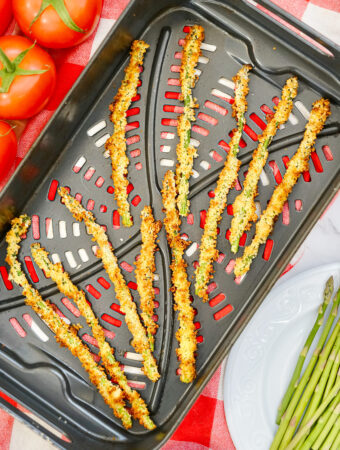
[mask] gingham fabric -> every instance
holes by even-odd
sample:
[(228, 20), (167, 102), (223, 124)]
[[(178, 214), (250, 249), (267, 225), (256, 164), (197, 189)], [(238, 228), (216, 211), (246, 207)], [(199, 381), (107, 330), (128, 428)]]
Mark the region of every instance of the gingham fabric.
[[(164, 446), (163, 450), (201, 450), (205, 449), (218, 450), (230, 450), (235, 448), (229, 433), (224, 412), (223, 395), (224, 367), (224, 362), (214, 375), (198, 399), (172, 437)], [(58, 73), (57, 87), (53, 97), (45, 110), (35, 117), (27, 122), (20, 141), (16, 164), (20, 162), (70, 88), (76, 80), (108, 32), (128, 3), (128, 0), (104, 0), (102, 15), (96, 31), (86, 42), (73, 49), (51, 52), (56, 62)], [(340, 45), (340, 0), (272, 0), (278, 5)], [(288, 270), (301, 263), (301, 259), (316, 264), (338, 261), (338, 256), (335, 249), (330, 244), (332, 237), (332, 233), (340, 233), (339, 221), (335, 220), (335, 211), (340, 209), (339, 195), (319, 221), (290, 264)], [(46, 450), (55, 447), (26, 426), (0, 409), (0, 450)], [(8, 34), (17, 32), (14, 23), (9, 27)], [(319, 250), (316, 257), (315, 242), (319, 243)], [(8, 399), (13, 404), (22, 409), (19, 405)], [(283, 276), (287, 277), (293, 273), (294, 269), (287, 275)]]

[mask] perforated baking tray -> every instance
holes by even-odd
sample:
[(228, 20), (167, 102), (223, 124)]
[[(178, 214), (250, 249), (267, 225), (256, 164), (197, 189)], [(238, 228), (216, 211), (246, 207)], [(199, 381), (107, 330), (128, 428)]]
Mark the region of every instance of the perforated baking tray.
[[(80, 334), (94, 354), (98, 353), (89, 329), (69, 300), (64, 298), (31, 260), (29, 245), (38, 240), (50, 251), (55, 262), (61, 260), (75, 283), (84, 289), (132, 385), (139, 389), (150, 407), (157, 429), (150, 433), (135, 423), (130, 431), (125, 431), (90, 382), (77, 360), (65, 349), (60, 348), (49, 329), (25, 304), (19, 289), (7, 280), (7, 268), (4, 263), (5, 242), (0, 245), (0, 388), (59, 431), (58, 436), (18, 411), (12, 411), (39, 429), (58, 445), (67, 449), (158, 448), (171, 435), (266, 294), (339, 187), (340, 154), (337, 147), (339, 128), (339, 50), (306, 27), (302, 31), (318, 41), (319, 49), (245, 1), (165, 1), (137, 0), (132, 2), (18, 169), (0, 199), (0, 210), (12, 206), (31, 215), (34, 222), (22, 246), (20, 257), (32, 282), (45, 298), (49, 298), (69, 320), (83, 325)], [(220, 226), (218, 241), (219, 257), (213, 282), (209, 285), (210, 302), (205, 304), (194, 297), (198, 335), (197, 378), (191, 386), (181, 383), (176, 372), (177, 368), (175, 332), (178, 326), (170, 293), (170, 257), (163, 228), (156, 259), (158, 277), (155, 283), (159, 329), (156, 338), (155, 354), (163, 377), (155, 384), (144, 378), (130, 342), (131, 338), (119, 309), (113, 288), (99, 260), (95, 257), (93, 244), (83, 225), (75, 222), (56, 194), (57, 185), (68, 186), (87, 208), (93, 211), (99, 223), (105, 225), (132, 293), (138, 305), (138, 297), (133, 270), (135, 259), (140, 250), (139, 215), (144, 205), (152, 205), (157, 219), (163, 219), (160, 190), (164, 171), (175, 167), (176, 120), (182, 106), (178, 99), (181, 46), (187, 27), (195, 23), (203, 25), (206, 36), (198, 66), (199, 79), (194, 92), (199, 104), (191, 142), (199, 148), (191, 184), (191, 213), (182, 228), (192, 242), (186, 253), (190, 279), (193, 275), (206, 210), (219, 172), (224, 162), (229, 134), (236, 125), (230, 111), (233, 93), (231, 80), (243, 63), (250, 63), (255, 67), (251, 74), (247, 121), (240, 154), (243, 163), (237, 184), (228, 197), (228, 205), (232, 203), (243, 182), (245, 172), (257, 139), (286, 79), (293, 74), (299, 76), (300, 86), (293, 113), (284, 128), (279, 131), (270, 148), (270, 155), (259, 185), (258, 207), (263, 209), (285, 170), (285, 165), (297, 148), (313, 101), (323, 95), (331, 99), (332, 114), (318, 139), (309, 170), (297, 183), (270, 239), (241, 283), (236, 283), (232, 272), (233, 262), (227, 239), (231, 209), (227, 208)], [(151, 45), (146, 57), (138, 94), (129, 110), (128, 141), (130, 194), (134, 226), (128, 229), (121, 227), (113, 195), (110, 162), (104, 153), (104, 142), (113, 129), (108, 117), (108, 107), (122, 79), (130, 45), (134, 38), (142, 38)], [(252, 229), (243, 239), (240, 254), (253, 235)], [(0, 398), (3, 406), (11, 410), (10, 405)], [(298, 24), (287, 16), (291, 24)]]

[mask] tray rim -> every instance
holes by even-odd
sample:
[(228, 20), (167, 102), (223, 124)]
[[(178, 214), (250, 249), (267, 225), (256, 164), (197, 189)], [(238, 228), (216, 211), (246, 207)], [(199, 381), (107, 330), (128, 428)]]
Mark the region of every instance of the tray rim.
[[(228, 338), (224, 346), (217, 349), (210, 363), (206, 366), (205, 371), (208, 375), (201, 379), (198, 388), (188, 393), (185, 406), (176, 418), (174, 425), (170, 428), (160, 442), (154, 448), (159, 449), (171, 436), (206, 385), (229, 351), (231, 347), (251, 319), (257, 309), (280, 275), (286, 264), (302, 243), (316, 222), (333, 199), (340, 187), (340, 177), (334, 177), (327, 192), (324, 192), (320, 200), (321, 207), (316, 211), (311, 212), (308, 223), (305, 222), (303, 228), (296, 232), (293, 243), (289, 244), (282, 260), (282, 266), (272, 267), (271, 279), (266, 281), (258, 292), (248, 310), (248, 316), (236, 330), (234, 324), (231, 329), (233, 336)], [(29, 161), (31, 156), (38, 147), (50, 128), (61, 114), (63, 110), (93, 66), (96, 62), (102, 51), (121, 24), (131, 13), (138, 4), (138, 0), (132, 0), (115, 23), (79, 77), (47, 123), (43, 130), (25, 156), (8, 182), (0, 195), (0, 204), (6, 198), (6, 194), (15, 183), (22, 169)], [(320, 36), (328, 47), (329, 45), (334, 51), (336, 57), (328, 61), (333, 64), (339, 54), (337, 46), (326, 39), (312, 28), (307, 26), (267, 0), (261, 0), (256, 3), (263, 3), (269, 9), (273, 9), (290, 22), (292, 18), (297, 21), (296, 25), (307, 34), (320, 40)], [(41, 434), (46, 435), (56, 445), (61, 448), (68, 448), (62, 446), (48, 430), (44, 429), (18, 410), (14, 411), (14, 408), (6, 406), (7, 402), (0, 398), (0, 404), (18, 418), (37, 430)], [(242, 0), (242, 5), (256, 15), (258, 20), (264, 20), (268, 23), (273, 23), (284, 31), (288, 31), (286, 27), (262, 13), (246, 0)], [(238, 0), (221, 0), (215, 4), (222, 3), (241, 10)], [(303, 41), (312, 50), (323, 56), (313, 45)], [(201, 2), (189, 1), (189, 5), (196, 11), (195, 5)], [(188, 2), (181, 2), (176, 6), (185, 7)], [(19, 403), (26, 405), (22, 400), (18, 399)], [(40, 416), (38, 412), (34, 411), (35, 415)], [(157, 10), (155, 14), (159, 14), (161, 10)], [(120, 62), (121, 56), (116, 59)], [(48, 422), (52, 424), (48, 419), (43, 418)], [(295, 34), (295, 39), (299, 38)]]

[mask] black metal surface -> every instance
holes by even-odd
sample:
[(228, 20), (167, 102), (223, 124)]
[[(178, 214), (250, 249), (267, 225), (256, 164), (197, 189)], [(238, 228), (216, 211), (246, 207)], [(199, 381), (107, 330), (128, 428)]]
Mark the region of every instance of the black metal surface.
[[(157, 219), (163, 218), (160, 191), (162, 178), (168, 167), (161, 165), (161, 160), (175, 160), (176, 127), (162, 124), (162, 118), (176, 119), (177, 113), (163, 111), (164, 105), (181, 106), (177, 100), (165, 98), (165, 92), (179, 92), (179, 87), (168, 85), (168, 78), (179, 78), (169, 67), (181, 64), (173, 55), (181, 50), (177, 40), (184, 37), (183, 26), (198, 23), (204, 26), (206, 33), (205, 43), (215, 45), (217, 50), (201, 52), (210, 62), (197, 65), (201, 73), (195, 91), (200, 106), (198, 111), (216, 118), (218, 122), (215, 126), (198, 119), (195, 124), (210, 131), (205, 137), (193, 131), (192, 137), (200, 141), (199, 154), (194, 167), (200, 176), (191, 180), (191, 209), (195, 224), (183, 223), (182, 231), (195, 243), (201, 241), (200, 214), (209, 204), (208, 192), (212, 190), (225, 156), (218, 144), (221, 139), (228, 141), (228, 134), (235, 126), (230, 105), (212, 94), (214, 88), (231, 95), (233, 91), (218, 82), (222, 76), (230, 80), (244, 62), (255, 66), (251, 75), (247, 123), (257, 134), (261, 131), (248, 116), (254, 112), (265, 121), (260, 105), (274, 106), (272, 98), (279, 95), (285, 80), (292, 74), (298, 75), (300, 82), (298, 98), (309, 111), (313, 101), (324, 94), (332, 100), (332, 114), (315, 147), (323, 168), (319, 172), (310, 164), (311, 182), (300, 179), (289, 200), (289, 224), (284, 225), (280, 216), (273, 234), (274, 247), (269, 262), (262, 258), (262, 248), (250, 272), (239, 285), (225, 269), (232, 256), (225, 235), (231, 221), (226, 211), (219, 228), (218, 249), (225, 254), (223, 261), (215, 264), (215, 288), (211, 293), (211, 299), (221, 292), (227, 297), (214, 308), (196, 298), (194, 302), (203, 342), (199, 344), (197, 361), (198, 377), (192, 385), (181, 384), (176, 374), (177, 362), (175, 354), (177, 322), (169, 292), (169, 254), (163, 229), (160, 235), (160, 249), (156, 257), (158, 280), (154, 284), (159, 290), (158, 329), (155, 352), (163, 378), (155, 385), (139, 374), (128, 374), (129, 379), (146, 383), (142, 394), (150, 407), (158, 429), (149, 433), (136, 424), (129, 432), (124, 430), (92, 386), (77, 360), (55, 343), (52, 333), (26, 306), (17, 286), (8, 291), (0, 277), (0, 388), (46, 420), (72, 441), (67, 443), (49, 433), (49, 437), (61, 447), (78, 449), (105, 448), (158, 448), (172, 433), (304, 238), (339, 187), (339, 153), (335, 147), (339, 131), (339, 52), (326, 41), (321, 42), (336, 58), (326, 56), (244, 2), (187, 2), (143, 0), (132, 2), (91, 63), (21, 165), (0, 198), (0, 206), (16, 205), (17, 210), (39, 216), (40, 234), (39, 241), (53, 254), (58, 254), (75, 283), (85, 290), (90, 284), (99, 292), (100, 298), (87, 294), (98, 317), (106, 313), (123, 323), (118, 327), (101, 320), (105, 328), (116, 334), (111, 343), (116, 348), (117, 358), (126, 366), (140, 367), (140, 363), (125, 357), (125, 353), (133, 351), (123, 316), (109, 307), (116, 302), (113, 286), (107, 289), (98, 283), (98, 277), (107, 277), (91, 248), (93, 243), (81, 223), (78, 231), (73, 229), (73, 219), (58, 198), (47, 200), (51, 180), (70, 187), (72, 194), (80, 193), (85, 207), (91, 199), (98, 222), (105, 225), (119, 260), (132, 265), (140, 249), (139, 214), (144, 205), (152, 204)], [(139, 194), (141, 202), (132, 208), (134, 225), (131, 229), (113, 228), (113, 211), (116, 207), (113, 197), (106, 189), (112, 185), (110, 163), (95, 142), (113, 129), (108, 119), (108, 107), (121, 81), (130, 43), (135, 38), (141, 38), (151, 44), (141, 76), (140, 99), (131, 106), (140, 108), (138, 115), (130, 117), (129, 122), (139, 121), (139, 128), (128, 132), (129, 137), (139, 135), (140, 141), (128, 146), (128, 151), (141, 150), (140, 156), (130, 158), (129, 179), (134, 187), (129, 196), (130, 202)], [(271, 147), (269, 161), (275, 161), (283, 175), (285, 169), (281, 157), (293, 155), (301, 138), (306, 120), (296, 107), (293, 112), (298, 122), (294, 125), (289, 122), (277, 135)], [(49, 298), (70, 320), (83, 325), (79, 335), (91, 334), (83, 320), (74, 316), (61, 301), (63, 296), (36, 266), (38, 280), (35, 284), (45, 298)], [(276, 184), (272, 170), (267, 163), (268, 186), (260, 184), (257, 201), (264, 207)], [(257, 143), (245, 134), (246, 147), (239, 153), (244, 164), (239, 174), (242, 185), (245, 168)], [(49, 339), (45, 342), (39, 339), (23, 318), (28, 313)], [(23, 243), (20, 258), (30, 256), (29, 246), (34, 240), (31, 229)], [(213, 101), (230, 112), (224, 116), (206, 107), (205, 101)], [(27, 333), (23, 339), (18, 336), (9, 321), (15, 317)], [(233, 305), (233, 311), (221, 320), (214, 320), (214, 314), (229, 304)], [(86, 131), (103, 119), (107, 126), (91, 138)], [(188, 259), (190, 278), (194, 273), (193, 264), (198, 257), (197, 249)], [(333, 152), (333, 161), (327, 161), (321, 149), (327, 144)], [(82, 155), (87, 161), (77, 174), (72, 169)], [(70, 266), (64, 252), (72, 252), (77, 267)], [(53, 235), (46, 233), (46, 219), (52, 219)], [(81, 261), (78, 249), (85, 249), (89, 261)], [(126, 281), (135, 282), (133, 273), (123, 270)], [(89, 167), (96, 169), (90, 180), (83, 179)], [(4, 262), (5, 245), (2, 241), (0, 248), (0, 265)], [(222, 158), (218, 163), (209, 154), (214, 149)], [(302, 211), (295, 211), (295, 200), (302, 200)], [(232, 203), (237, 193), (235, 188), (228, 197), (228, 204)], [(164, 132), (174, 133), (174, 139), (164, 139)], [(100, 176), (105, 182), (100, 188), (95, 184)], [(170, 147), (166, 153), (159, 150), (161, 145)], [(63, 227), (65, 222), (67, 236), (63, 238)], [(138, 294), (132, 289), (133, 295), (138, 304)], [(247, 244), (254, 232), (249, 231)]]

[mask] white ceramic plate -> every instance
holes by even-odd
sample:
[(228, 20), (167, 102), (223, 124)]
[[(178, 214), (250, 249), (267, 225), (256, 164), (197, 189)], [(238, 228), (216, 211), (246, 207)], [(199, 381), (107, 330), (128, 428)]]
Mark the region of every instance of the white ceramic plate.
[(231, 350), (227, 363), (224, 380), (224, 405), (229, 430), (237, 450), (265, 450), (269, 448), (277, 428), (275, 421), (277, 408), (288, 384), (300, 350), (315, 320), (318, 307), (322, 300), (322, 294), (326, 281), (330, 275), (334, 276), (335, 290), (340, 286), (340, 263), (320, 267), (302, 273), (273, 289), (264, 301), (244, 331)]

